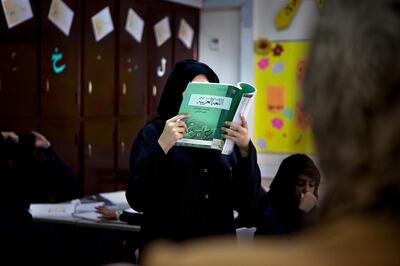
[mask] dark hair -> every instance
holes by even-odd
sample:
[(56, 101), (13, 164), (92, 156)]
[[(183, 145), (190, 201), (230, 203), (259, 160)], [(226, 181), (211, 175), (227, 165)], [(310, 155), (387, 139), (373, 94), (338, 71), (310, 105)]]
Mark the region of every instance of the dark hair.
[(370, 209), (387, 193), (381, 193), (391, 187), (399, 194), (400, 134), (400, 11), (399, 0), (334, 0), (326, 3), (312, 44), (310, 58), (303, 87), (304, 93), (303, 97), (305, 110), (310, 116), (321, 168), (331, 187), (327, 194), (326, 209), (354, 212), (355, 210)]
[(211, 68), (207, 65), (201, 62), (191, 59), (187, 59), (179, 62), (175, 64), (174, 68), (170, 74), (164, 87), (160, 100), (157, 111), (159, 116), (162, 120), (166, 120), (178, 114), (179, 108), (182, 101), (182, 94), (186, 87), (189, 82), (193, 80), (193, 78), (200, 74), (204, 74), (210, 82), (215, 83), (219, 83), (219, 78)]

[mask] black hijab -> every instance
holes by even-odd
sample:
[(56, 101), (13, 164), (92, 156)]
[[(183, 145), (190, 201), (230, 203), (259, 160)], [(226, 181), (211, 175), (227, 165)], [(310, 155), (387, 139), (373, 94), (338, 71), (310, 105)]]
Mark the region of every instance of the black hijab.
[(275, 177), (270, 185), (270, 189), (268, 193), (269, 200), (271, 200), (274, 205), (297, 208), (298, 202), (294, 202), (294, 192), (297, 180), (298, 177), (302, 174), (306, 175), (312, 179), (315, 183), (315, 189), (314, 193), (318, 198), (318, 189), (320, 181), (320, 173), (318, 169), (314, 163), (311, 158), (304, 154), (293, 154), (282, 161)]
[(182, 94), (189, 82), (193, 81), (193, 78), (200, 74), (204, 74), (210, 82), (214, 83), (218, 83), (219, 79), (215, 72), (207, 65), (201, 62), (191, 59), (187, 59), (179, 62), (175, 64), (174, 68), (170, 74), (166, 83), (163, 90), (157, 110), (159, 117), (156, 119), (165, 121), (169, 119), (178, 114), (179, 108), (181, 104), (182, 100)]

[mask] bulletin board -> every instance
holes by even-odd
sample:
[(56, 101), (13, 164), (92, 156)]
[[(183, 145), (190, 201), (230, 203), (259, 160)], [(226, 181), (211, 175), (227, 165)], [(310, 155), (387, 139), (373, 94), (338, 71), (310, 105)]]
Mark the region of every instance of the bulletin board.
[(304, 115), (300, 101), (302, 96), (301, 91), (307, 60), (307, 55), (310, 43), (305, 41), (271, 42), (264, 40), (266, 43), (255, 42), (255, 83), (257, 90), (257, 96), (255, 97), (254, 122), (254, 134), (253, 138), (258, 152), (301, 153), (314, 153), (314, 147), (312, 135), (308, 119)]

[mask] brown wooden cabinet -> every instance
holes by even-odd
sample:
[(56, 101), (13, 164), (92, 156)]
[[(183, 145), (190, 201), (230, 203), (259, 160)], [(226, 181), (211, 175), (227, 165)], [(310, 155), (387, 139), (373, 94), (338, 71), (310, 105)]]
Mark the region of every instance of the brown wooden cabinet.
[(147, 15), (146, 5), (143, 3), (138, 3), (134, 1), (120, 0), (119, 3), (119, 10), (118, 43), (117, 56), (118, 64), (118, 81), (117, 88), (118, 110), (118, 115), (123, 116), (130, 116), (134, 115), (145, 116), (147, 115), (147, 105), (145, 104), (147, 101), (147, 56), (148, 52), (147, 43), (147, 34), (144, 34), (149, 30), (149, 25), (145, 23), (143, 33), (141, 37), (140, 42), (133, 37), (125, 28), (129, 12), (135, 12), (142, 20), (146, 19)]
[(82, 82), (83, 108), (83, 115), (87, 117), (110, 116), (114, 114), (114, 100), (116, 67), (115, 63), (116, 35), (115, 30), (109, 33), (101, 39), (96, 41), (92, 23), (92, 17), (105, 8), (109, 9), (114, 28), (116, 24), (115, 11), (115, 1), (105, 0), (98, 0), (94, 1), (81, 1), (83, 8), (83, 47), (82, 58), (83, 56), (83, 78)]
[(42, 16), (41, 17), (41, 50), (40, 93), (41, 97), (40, 110), (41, 117), (70, 117), (79, 116), (80, 110), (80, 80), (81, 74), (80, 61), (81, 45), (80, 47), (81, 35), (81, 29), (80, 24), (81, 20), (80, 13), (79, 0), (63, 0), (74, 12), (74, 17), (68, 37), (48, 19), (47, 15), (49, 12), (52, 0), (44, 0), (39, 3), (41, 3)]
[[(0, 117), (5, 118), (29, 117), (33, 118), (37, 117), (38, 77), (38, 54), (37, 49), (39, 41), (38, 36), (39, 32), (38, 28), (39, 24), (37, 16), (9, 29), (5, 20), (4, 12), (0, 12)], [(38, 14), (38, 7), (34, 2), (32, 5), (32, 12)]]
[[(6, 128), (24, 134), (36, 129), (49, 139), (58, 155), (81, 177), (84, 194), (89, 195), (101, 192), (125, 189), (127, 185), (131, 145), (141, 127), (156, 115), (156, 109), (166, 80), (176, 61), (187, 58), (197, 58), (198, 44), (199, 10), (171, 2), (152, 0), (98, 0), (94, 1), (62, 0), (75, 13), (68, 37), (47, 18), (52, 0), (41, 1), (30, 1), (34, 17), (11, 29), (7, 27), (3, 12), (0, 12), (0, 128)], [(109, 9), (114, 29), (102, 39), (96, 41), (91, 18), (105, 8)], [(135, 12), (144, 22), (142, 38), (138, 41), (125, 29), (129, 12)], [(187, 48), (177, 36), (182, 18), (194, 29), (193, 45)], [(157, 45), (154, 26), (163, 19), (167, 19), (172, 34), (163, 44)]]
[(84, 168), (84, 193), (87, 195), (91, 195), (100, 192), (113, 191), (115, 186), (115, 175), (114, 137), (115, 131), (113, 122), (105, 120), (99, 120), (95, 121), (86, 121), (83, 126), (83, 146)]
[[(174, 62), (180, 61), (184, 59), (192, 58), (197, 59), (198, 57), (198, 42), (199, 34), (195, 34), (199, 32), (199, 13), (195, 9), (184, 6), (180, 6), (176, 8), (175, 15), (175, 26), (174, 30), (177, 33), (173, 35), (174, 43)], [(185, 23), (189, 24), (192, 29), (193, 27), (194, 33), (192, 42), (190, 47), (187, 47), (178, 37), (179, 30), (181, 25), (181, 23)]]
[(148, 107), (147, 111), (150, 119), (156, 115), (156, 111), (162, 92), (165, 83), (168, 77), (168, 75), (171, 71), (174, 64), (173, 59), (174, 59), (173, 50), (173, 38), (169, 38), (158, 47), (154, 31), (154, 26), (162, 20), (166, 18), (170, 28), (172, 37), (174, 27), (173, 26), (174, 18), (172, 6), (165, 2), (155, 5), (150, 5), (148, 8), (148, 16), (146, 21), (149, 25), (150, 30), (147, 32), (149, 52), (148, 53), (148, 71), (147, 71), (149, 80), (147, 93), (148, 95)]
[(39, 126), (39, 132), (43, 134), (50, 141), (53, 148), (61, 159), (77, 174), (79, 173), (79, 169), (80, 165), (79, 156), (80, 138), (79, 140), (80, 132), (80, 123), (79, 119), (74, 118), (70, 119), (65, 119), (53, 118), (51, 119), (42, 119)]

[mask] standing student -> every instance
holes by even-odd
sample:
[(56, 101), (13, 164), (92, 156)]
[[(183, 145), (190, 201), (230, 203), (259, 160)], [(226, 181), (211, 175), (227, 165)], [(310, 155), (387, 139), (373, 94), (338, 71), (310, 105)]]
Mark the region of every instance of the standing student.
[(130, 164), (130, 179), (126, 193), (127, 199), (133, 209), (143, 212), (143, 221), (141, 229), (145, 243), (157, 239), (165, 239), (179, 241), (202, 237), (226, 234), (235, 235), (233, 209), (249, 207), (254, 203), (261, 185), (260, 180), (260, 172), (257, 162), (256, 150), (249, 137), (247, 123), (243, 116), (241, 124), (228, 122), (224, 131), (226, 138), (231, 139), (236, 143), (234, 151), (230, 156), (223, 155), (218, 151), (197, 148), (174, 146), (187, 130), (187, 126), (184, 120), (187, 115), (177, 115), (186, 86), (192, 81), (205, 82), (219, 82), (217, 75), (210, 67), (203, 63), (193, 60), (184, 60), (177, 63), (169, 76), (164, 88), (157, 111), (159, 116), (143, 127), (132, 145)]
[(400, 265), (400, 122), (400, 0), (326, 0), (313, 42), (303, 90), (304, 107), (310, 118), (320, 167), (328, 185), (321, 207), (321, 224), (300, 235), (285, 241), (268, 241), (268, 238), (251, 245), (239, 247), (233, 243), (221, 241), (192, 244), (184, 248), (176, 247), (154, 247), (143, 259), (145, 266), (218, 265)]

